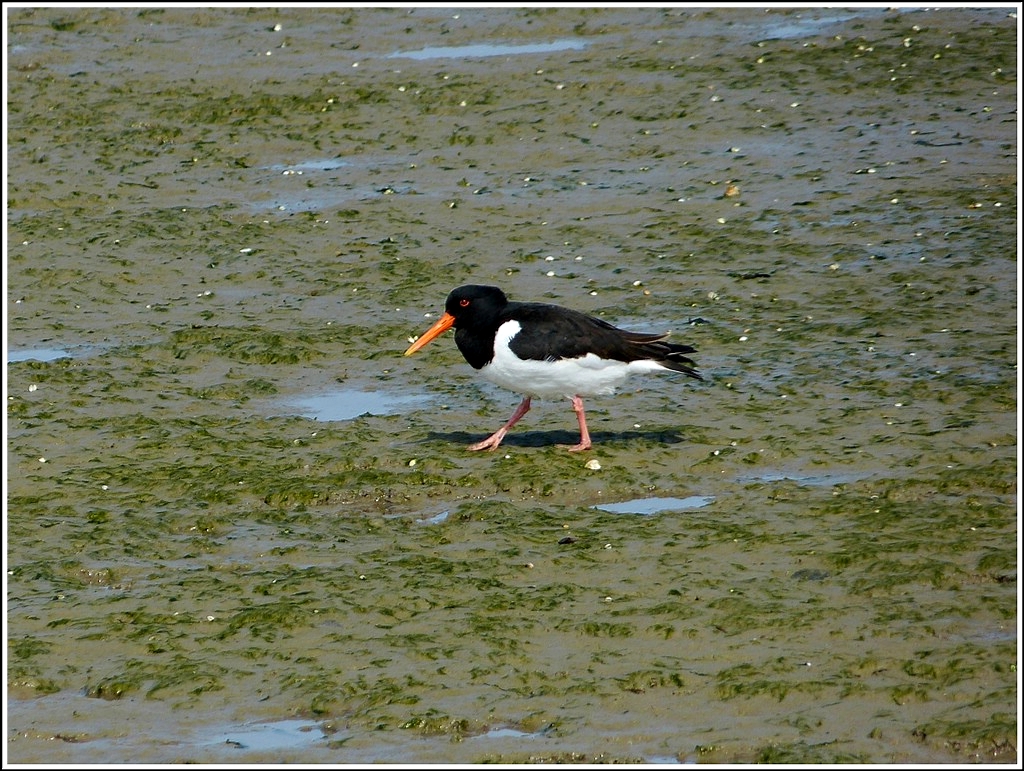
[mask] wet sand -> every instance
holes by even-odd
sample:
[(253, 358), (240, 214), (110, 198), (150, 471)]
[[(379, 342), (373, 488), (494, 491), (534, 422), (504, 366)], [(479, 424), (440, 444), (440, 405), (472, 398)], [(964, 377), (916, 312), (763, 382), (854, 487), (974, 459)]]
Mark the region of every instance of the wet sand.
[[(1009, 9), (428, 9), (53, 9), (8, 12), (8, 760), (13, 763), (711, 762), (948, 763), (1017, 762), (1017, 23)], [(579, 456), (557, 446), (577, 441), (570, 404), (538, 402), (495, 454), (465, 451), (505, 421), (520, 398), (480, 382), (447, 336), (409, 359), (401, 353), (433, 320), (454, 285), (499, 284), (514, 298), (556, 302), (694, 345), (705, 383), (655, 376), (587, 405), (595, 449)]]

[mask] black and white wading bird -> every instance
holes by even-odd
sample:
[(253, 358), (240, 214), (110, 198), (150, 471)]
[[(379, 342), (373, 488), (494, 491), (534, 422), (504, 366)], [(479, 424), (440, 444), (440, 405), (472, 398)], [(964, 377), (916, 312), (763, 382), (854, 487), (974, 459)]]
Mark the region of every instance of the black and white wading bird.
[(632, 373), (674, 371), (701, 380), (694, 363), (687, 355), (695, 352), (694, 347), (664, 342), (666, 335), (628, 332), (587, 314), (552, 304), (509, 301), (501, 289), (492, 286), (466, 285), (454, 289), (446, 299), (444, 315), (404, 352), (409, 356), (454, 326), (456, 344), (468, 363), (490, 381), (525, 396), (508, 421), (490, 437), (469, 446), (469, 450), (495, 450), (510, 429), (529, 411), (532, 398), (569, 397), (579, 422), (580, 442), (568, 450), (575, 452), (589, 449), (592, 444), (586, 424), (583, 396), (612, 394)]

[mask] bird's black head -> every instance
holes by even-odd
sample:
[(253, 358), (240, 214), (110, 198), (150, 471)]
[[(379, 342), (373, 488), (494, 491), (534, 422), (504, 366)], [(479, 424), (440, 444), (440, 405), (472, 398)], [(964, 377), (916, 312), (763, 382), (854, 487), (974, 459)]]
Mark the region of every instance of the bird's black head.
[[(490, 345), (493, 350), (493, 334), (499, 323), (499, 316), (509, 303), (502, 291), (496, 287), (475, 285), (466, 285), (454, 289), (446, 299), (445, 314), (405, 351), (406, 356), (411, 355), (452, 327), (456, 328), (456, 343), (473, 365), (478, 368), (491, 359), (492, 349), (481, 363), (475, 363), (478, 358), (469, 359), (465, 345), (480, 349), (490, 333)], [(473, 342), (467, 342), (471, 337)]]
[(448, 295), (445, 306), (445, 311), (455, 319), (454, 325), (455, 329), (472, 325), (480, 325), (495, 318), (508, 304), (507, 298), (501, 289), (492, 286), (472, 285), (464, 285), (455, 289)]

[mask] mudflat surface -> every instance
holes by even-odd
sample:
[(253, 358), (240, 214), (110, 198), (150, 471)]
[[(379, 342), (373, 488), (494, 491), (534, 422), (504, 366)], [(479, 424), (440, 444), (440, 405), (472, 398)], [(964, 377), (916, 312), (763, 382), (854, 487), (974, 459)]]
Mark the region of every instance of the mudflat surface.
[[(1017, 342), (1017, 17), (1008, 10), (468, 9), (10, 10), (8, 24), (7, 462), (8, 760), (17, 763), (108, 762), (1017, 762), (1016, 346)], [(568, 403), (539, 403), (494, 454), (464, 450), (502, 424), (520, 398), (478, 381), (447, 335), (408, 359), (401, 353), (436, 317), (450, 288), (469, 282), (501, 285), (513, 298), (557, 302), (694, 345), (705, 382), (654, 376), (588, 405), (594, 450), (570, 455), (576, 425)]]

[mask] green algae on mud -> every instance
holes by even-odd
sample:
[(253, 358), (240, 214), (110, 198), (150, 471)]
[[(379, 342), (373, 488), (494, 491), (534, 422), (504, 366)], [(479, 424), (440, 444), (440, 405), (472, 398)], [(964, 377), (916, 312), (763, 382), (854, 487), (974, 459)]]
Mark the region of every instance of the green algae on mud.
[[(8, 328), (12, 345), (69, 349), (67, 358), (8, 362), (8, 757), (15, 762), (407, 762), (945, 762), (1016, 761), (1016, 328), (1015, 23), (999, 10), (471, 9), (430, 9), (19, 9), (10, 14)], [(538, 405), (495, 454), (464, 452), (502, 421), (517, 397), (479, 385), (449, 340), (415, 361), (400, 354), (454, 285), (470, 280), (502, 285), (515, 299), (547, 299), (695, 344), (705, 385), (657, 379), (590, 406), (595, 449), (582, 459), (555, 446), (574, 438), (568, 405)], [(339, 390), (430, 393), (424, 407), (326, 422), (284, 413), (287, 400)], [(322, 739), (271, 751), (211, 746), (209, 730), (298, 718), (320, 728)], [(581, 41), (583, 48), (532, 55), (415, 61), (390, 54), (439, 46), (554, 40)], [(640, 517), (593, 508), (629, 499), (714, 497), (706, 507)]]

